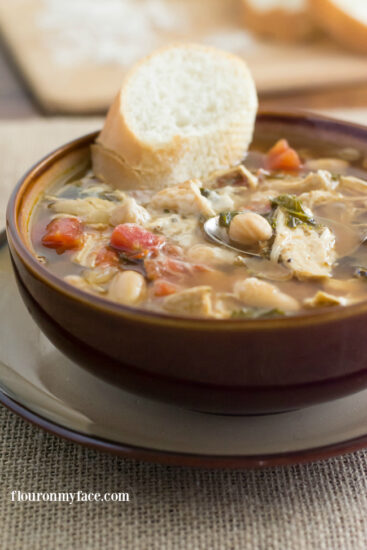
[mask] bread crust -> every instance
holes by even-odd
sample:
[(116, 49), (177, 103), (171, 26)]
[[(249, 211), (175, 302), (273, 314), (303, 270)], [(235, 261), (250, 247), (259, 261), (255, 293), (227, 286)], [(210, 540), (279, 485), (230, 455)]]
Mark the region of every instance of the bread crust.
[[(158, 171), (158, 169), (151, 171), (134, 169), (123, 159), (114, 152), (104, 148), (100, 143), (96, 143), (91, 146), (91, 156), (93, 173), (101, 180), (121, 190), (144, 189), (151, 189), (158, 190), (163, 189), (170, 185), (177, 183), (177, 178), (172, 170), (162, 170)], [(182, 178), (179, 182), (184, 181), (188, 178)]]
[(280, 8), (263, 11), (257, 10), (251, 3), (246, 0), (242, 0), (242, 10), (244, 22), (247, 28), (262, 36), (269, 38), (273, 38), (287, 42), (293, 42), (310, 39), (318, 33), (314, 23), (307, 10), (299, 12), (293, 12)]
[(280, 8), (261, 11), (256, 9), (248, 0), (242, 0), (242, 10), (244, 23), (249, 30), (253, 31), (261, 36), (289, 42), (295, 42), (310, 39), (318, 33), (315, 25), (307, 10), (299, 12), (293, 12)]
[[(146, 172), (146, 173), (134, 170), (123, 161), (123, 159), (113, 152), (104, 148), (101, 144), (96, 143), (91, 146), (92, 169), (95, 176), (116, 188), (123, 190), (157, 188), (157, 176)], [(162, 186), (164, 186), (165, 179), (161, 177)]]
[[(235, 164), (242, 159), (252, 139), (253, 130), (257, 108), (257, 97), (255, 85), (251, 75), (245, 63), (235, 55), (202, 45), (183, 44), (169, 46), (157, 51), (142, 60), (127, 74), (121, 90), (115, 98), (106, 118), (105, 124), (97, 140), (98, 144), (120, 158), (122, 164), (127, 170), (143, 174), (143, 179), (147, 181), (147, 174), (154, 178), (175, 183), (196, 177), (202, 177), (217, 169)], [(198, 48), (211, 54), (219, 55), (229, 60), (233, 65), (235, 70), (240, 72), (243, 77), (244, 94), (248, 99), (248, 112), (243, 116), (234, 116), (230, 125), (224, 129), (220, 128), (214, 135), (210, 134), (197, 136), (176, 136), (167, 143), (154, 147), (140, 139), (134, 132), (129, 123), (129, 107), (127, 99), (127, 91), (135, 74), (154, 56), (177, 46), (184, 49)]]
[(311, 13), (315, 20), (320, 26), (324, 30), (333, 37), (341, 44), (359, 53), (367, 54), (367, 26), (336, 6), (332, 0), (309, 0), (310, 4)]

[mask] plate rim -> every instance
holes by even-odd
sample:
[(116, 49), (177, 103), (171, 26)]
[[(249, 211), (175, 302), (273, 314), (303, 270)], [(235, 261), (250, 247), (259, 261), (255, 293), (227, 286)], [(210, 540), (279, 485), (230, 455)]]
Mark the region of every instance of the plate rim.
[(31, 424), (36, 426), (51, 434), (80, 445), (99, 451), (106, 452), (124, 458), (172, 466), (190, 467), (216, 469), (245, 469), (264, 468), (284, 466), (290, 466), (324, 460), (360, 450), (367, 447), (367, 427), (364, 435), (327, 445), (287, 452), (251, 455), (241, 454), (237, 455), (209, 455), (202, 453), (188, 453), (180, 451), (174, 451), (163, 449), (157, 449), (125, 443), (121, 443), (90, 434), (85, 434), (62, 425), (32, 410), (6, 394), (7, 393), (0, 388), (0, 404), (4, 405), (7, 409)]

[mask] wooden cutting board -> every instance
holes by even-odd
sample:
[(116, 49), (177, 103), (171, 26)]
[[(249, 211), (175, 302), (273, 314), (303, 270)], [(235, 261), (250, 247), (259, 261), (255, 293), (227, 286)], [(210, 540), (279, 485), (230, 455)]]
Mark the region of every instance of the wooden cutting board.
[(251, 67), (260, 93), (283, 92), (298, 89), (308, 89), (327, 85), (332, 86), (367, 81), (367, 58), (351, 54), (324, 38), (302, 45), (285, 45), (273, 42), (263, 42), (245, 30), (238, 11), (238, 0), (5, 0), (0, 0), (0, 29), (7, 45), (36, 98), (47, 111), (55, 113), (88, 113), (105, 111), (119, 87), (127, 68), (135, 61), (153, 49), (176, 40), (205, 42), (243, 55)]

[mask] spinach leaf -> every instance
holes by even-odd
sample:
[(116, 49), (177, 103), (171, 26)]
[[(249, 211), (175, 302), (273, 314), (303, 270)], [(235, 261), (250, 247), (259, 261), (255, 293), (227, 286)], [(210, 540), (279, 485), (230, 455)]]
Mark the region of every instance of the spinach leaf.
[(286, 221), (289, 228), (294, 228), (302, 224), (307, 224), (313, 226), (317, 225), (314, 218), (307, 213), (304, 209), (300, 200), (296, 196), (292, 195), (282, 194), (272, 200), (271, 203), (272, 209), (274, 210), (279, 207), (284, 210), (287, 216)]
[(238, 213), (239, 212), (231, 211), (233, 212), (227, 211), (229, 212), (222, 212), (219, 216), (219, 225), (222, 227), (229, 227), (230, 224), (232, 220)]
[(201, 187), (200, 190), (201, 195), (205, 197), (206, 198), (208, 198), (210, 195), (210, 190), (203, 187)]

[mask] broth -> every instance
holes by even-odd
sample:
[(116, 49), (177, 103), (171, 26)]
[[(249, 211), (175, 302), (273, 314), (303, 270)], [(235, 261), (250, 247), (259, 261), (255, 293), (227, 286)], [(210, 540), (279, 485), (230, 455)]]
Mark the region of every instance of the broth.
[[(97, 179), (89, 172), (81, 179), (50, 189), (40, 199), (33, 216), (31, 227), (31, 239), (38, 258), (52, 272), (85, 291), (125, 305), (177, 315), (216, 318), (264, 318), (298, 314), (322, 307), (346, 306), (367, 298), (367, 245), (357, 244), (367, 230), (367, 184), (361, 156), (355, 150), (323, 151), (322, 158), (305, 149), (299, 149), (302, 161), (297, 167), (297, 153), (282, 140), (269, 152), (258, 150), (249, 152), (242, 165), (215, 174), (203, 181), (194, 180), (158, 191), (137, 190), (131, 191), (118, 190)], [(220, 215), (224, 231), (238, 236), (238, 244), (249, 239), (262, 256), (258, 260), (207, 241), (202, 223), (213, 215)]]

